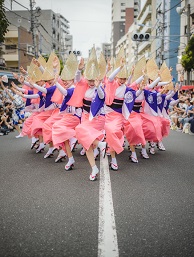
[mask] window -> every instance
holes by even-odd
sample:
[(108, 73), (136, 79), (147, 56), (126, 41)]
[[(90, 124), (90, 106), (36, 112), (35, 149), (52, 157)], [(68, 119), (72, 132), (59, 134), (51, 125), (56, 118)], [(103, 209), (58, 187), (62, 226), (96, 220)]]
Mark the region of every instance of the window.
[(191, 15), (192, 20), (191, 24), (194, 25), (194, 13), (192, 14)]
[(32, 45), (28, 45), (27, 43), (27, 53), (28, 55), (32, 55), (33, 53), (34, 47)]
[(187, 26), (188, 25), (184, 26), (184, 33), (187, 34)]
[(125, 19), (125, 16), (121, 16), (121, 19)]
[(5, 48), (7, 50), (11, 50), (16, 49), (16, 45), (6, 45)]
[(125, 3), (121, 3), (121, 6), (125, 6)]

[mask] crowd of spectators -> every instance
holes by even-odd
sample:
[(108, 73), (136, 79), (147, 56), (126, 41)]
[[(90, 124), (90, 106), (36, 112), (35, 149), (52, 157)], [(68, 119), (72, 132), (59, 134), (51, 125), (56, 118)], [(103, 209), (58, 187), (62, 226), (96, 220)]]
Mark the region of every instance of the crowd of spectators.
[(20, 135), (22, 123), (25, 120), (25, 116), (23, 111), (23, 115), (18, 116), (18, 110), (24, 109), (25, 104), (20, 96), (17, 95), (5, 86), (4, 85), (0, 79), (0, 128), (0, 135), (6, 135), (10, 132), (14, 131), (16, 129)]
[(189, 91), (184, 91), (184, 90), (179, 92), (179, 103), (169, 109), (169, 114), (171, 121), (171, 129), (174, 130), (184, 133), (188, 133), (192, 135), (194, 135), (194, 91), (188, 90)]

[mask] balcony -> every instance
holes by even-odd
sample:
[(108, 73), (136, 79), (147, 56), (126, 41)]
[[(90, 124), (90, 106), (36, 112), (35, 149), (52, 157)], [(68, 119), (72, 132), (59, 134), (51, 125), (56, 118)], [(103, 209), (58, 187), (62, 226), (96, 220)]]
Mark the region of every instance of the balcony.
[(151, 27), (152, 29), (151, 21), (147, 21), (145, 25), (144, 24), (140, 24), (139, 21), (137, 25), (139, 24), (138, 32), (143, 33), (151, 33)]
[(5, 60), (5, 62), (14, 61), (19, 61), (18, 53), (16, 54), (4, 54), (3, 57)]
[(140, 25), (141, 24), (143, 24), (148, 20), (150, 20), (152, 11), (152, 9), (151, 5), (150, 5), (146, 7), (145, 11), (142, 16), (139, 20)]
[(138, 50), (138, 54), (142, 54), (140, 53), (144, 52), (151, 47), (151, 42), (147, 41), (146, 41), (144, 42), (143, 42), (139, 45)]
[(15, 30), (13, 31), (8, 31), (5, 36), (5, 38), (18, 38), (18, 29), (17, 31)]

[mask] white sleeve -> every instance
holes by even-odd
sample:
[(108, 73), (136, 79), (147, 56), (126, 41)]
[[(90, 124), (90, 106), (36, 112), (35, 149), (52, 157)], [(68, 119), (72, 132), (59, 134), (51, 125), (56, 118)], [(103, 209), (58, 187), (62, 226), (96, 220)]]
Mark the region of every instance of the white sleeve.
[(170, 94), (166, 95), (165, 99), (168, 100), (170, 100), (175, 94), (175, 92), (173, 90)]
[(47, 93), (47, 89), (43, 87), (36, 85), (38, 84), (33, 84), (33, 87), (37, 89), (41, 92), (46, 94)]
[(55, 84), (61, 93), (65, 96), (67, 95), (67, 90), (61, 86), (59, 82), (56, 82)]
[(170, 102), (170, 105), (173, 106), (178, 104), (179, 103), (179, 99), (175, 100), (174, 100)]
[(159, 87), (169, 84), (169, 82), (159, 82), (157, 85), (157, 87)]
[(127, 86), (131, 84), (131, 80), (133, 76), (132, 74), (131, 74), (128, 79), (126, 84)]
[(22, 98), (23, 97), (29, 99), (36, 99), (40, 97), (39, 94), (35, 94), (29, 95), (23, 94)]
[(138, 84), (142, 82), (144, 78), (144, 75), (142, 75), (142, 76), (138, 78), (135, 82), (137, 83), (135, 84)]
[(111, 83), (119, 72), (120, 72), (121, 68), (119, 67), (116, 69), (115, 69), (109, 77), (108, 79)]
[(97, 89), (98, 95), (100, 99), (103, 99), (105, 97), (104, 92), (102, 89), (101, 84), (97, 87)]
[(23, 84), (31, 88), (33, 88), (33, 86), (28, 82), (24, 80), (24, 83)]
[(77, 70), (75, 74), (74, 84), (75, 83), (76, 83), (80, 81), (81, 79), (81, 70)]
[(24, 93), (26, 90), (17, 86), (16, 85), (16, 89), (21, 92)]
[(177, 90), (181, 90), (182, 86), (183, 86), (183, 82), (180, 82), (179, 89)]
[(140, 89), (136, 91), (136, 97), (137, 97), (141, 94), (143, 90), (140, 90)]
[(148, 87), (150, 89), (154, 88), (158, 83), (160, 81), (160, 77), (159, 76), (156, 80), (151, 83)]

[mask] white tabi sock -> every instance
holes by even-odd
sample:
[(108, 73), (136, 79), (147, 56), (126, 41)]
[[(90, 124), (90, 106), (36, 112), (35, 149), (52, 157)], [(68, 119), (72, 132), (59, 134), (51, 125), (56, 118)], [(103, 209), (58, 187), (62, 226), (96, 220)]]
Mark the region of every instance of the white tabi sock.
[[(132, 152), (131, 155), (133, 157), (137, 159), (137, 157), (136, 152)], [(142, 148), (142, 150), (143, 150), (143, 149)]]
[(117, 165), (117, 161), (116, 158), (112, 158), (112, 161), (111, 162), (116, 165)]

